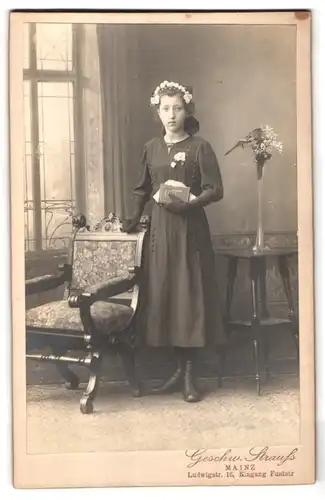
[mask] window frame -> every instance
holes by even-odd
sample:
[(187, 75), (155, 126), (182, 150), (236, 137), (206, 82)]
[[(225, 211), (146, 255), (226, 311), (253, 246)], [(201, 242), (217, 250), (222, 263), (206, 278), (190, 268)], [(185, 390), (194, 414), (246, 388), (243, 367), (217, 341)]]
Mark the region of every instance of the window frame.
[(29, 67), (23, 69), (23, 80), (30, 82), (30, 114), (31, 136), (31, 161), (33, 206), (32, 215), (33, 219), (34, 237), (35, 246), (34, 250), (26, 250), (27, 253), (32, 252), (47, 252), (43, 247), (42, 234), (42, 210), (41, 187), (40, 162), (39, 143), (40, 145), (38, 87), (38, 82), (65, 82), (72, 83), (73, 89), (73, 119), (75, 150), (75, 188), (76, 198), (75, 202), (76, 210), (83, 213), (86, 211), (85, 168), (83, 151), (81, 146), (83, 142), (83, 96), (84, 82), (83, 82), (81, 54), (83, 39), (83, 32), (82, 25), (78, 24), (72, 24), (72, 70), (53, 70), (37, 68), (37, 49), (36, 47), (37, 23), (29, 23), (29, 36), (28, 40), (29, 48)]

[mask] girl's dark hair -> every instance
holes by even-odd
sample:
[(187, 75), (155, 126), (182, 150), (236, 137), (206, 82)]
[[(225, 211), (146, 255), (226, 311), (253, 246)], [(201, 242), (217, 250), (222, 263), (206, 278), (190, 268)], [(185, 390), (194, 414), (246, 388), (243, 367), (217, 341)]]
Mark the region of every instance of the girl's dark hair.
[(192, 115), (187, 116), (184, 123), (184, 130), (190, 135), (194, 135), (199, 132), (200, 126), (199, 121)]

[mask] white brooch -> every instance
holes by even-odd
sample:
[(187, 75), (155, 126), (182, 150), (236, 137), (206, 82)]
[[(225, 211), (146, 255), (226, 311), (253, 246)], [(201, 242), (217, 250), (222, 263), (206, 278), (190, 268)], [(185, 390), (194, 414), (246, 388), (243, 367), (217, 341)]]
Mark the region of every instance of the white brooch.
[(177, 164), (178, 163), (182, 163), (183, 165), (186, 159), (186, 153), (184, 152), (179, 152), (174, 155), (174, 161), (172, 161), (171, 166), (173, 168), (175, 168)]

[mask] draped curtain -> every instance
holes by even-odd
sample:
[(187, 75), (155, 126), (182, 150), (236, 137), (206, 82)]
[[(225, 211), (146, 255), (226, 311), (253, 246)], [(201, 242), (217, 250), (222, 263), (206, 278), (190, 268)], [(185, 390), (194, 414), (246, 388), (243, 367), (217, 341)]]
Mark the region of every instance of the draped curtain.
[(102, 103), (103, 131), (105, 209), (106, 214), (113, 212), (121, 219), (127, 216), (131, 209), (130, 204), (130, 171), (134, 166), (134, 154), (137, 124), (136, 107), (139, 89), (138, 32), (136, 26), (128, 25), (97, 25), (98, 48), (99, 52)]

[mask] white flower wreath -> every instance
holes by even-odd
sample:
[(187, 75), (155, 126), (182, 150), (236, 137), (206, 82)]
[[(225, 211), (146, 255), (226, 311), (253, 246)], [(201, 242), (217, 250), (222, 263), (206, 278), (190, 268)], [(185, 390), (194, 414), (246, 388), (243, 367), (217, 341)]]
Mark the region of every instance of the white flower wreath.
[(159, 105), (162, 92), (166, 89), (171, 90), (176, 90), (176, 91), (181, 93), (184, 100), (186, 104), (188, 104), (192, 101), (193, 97), (188, 91), (185, 87), (175, 82), (164, 81), (158, 86), (156, 88), (150, 100), (151, 107), (152, 106), (154, 106)]

